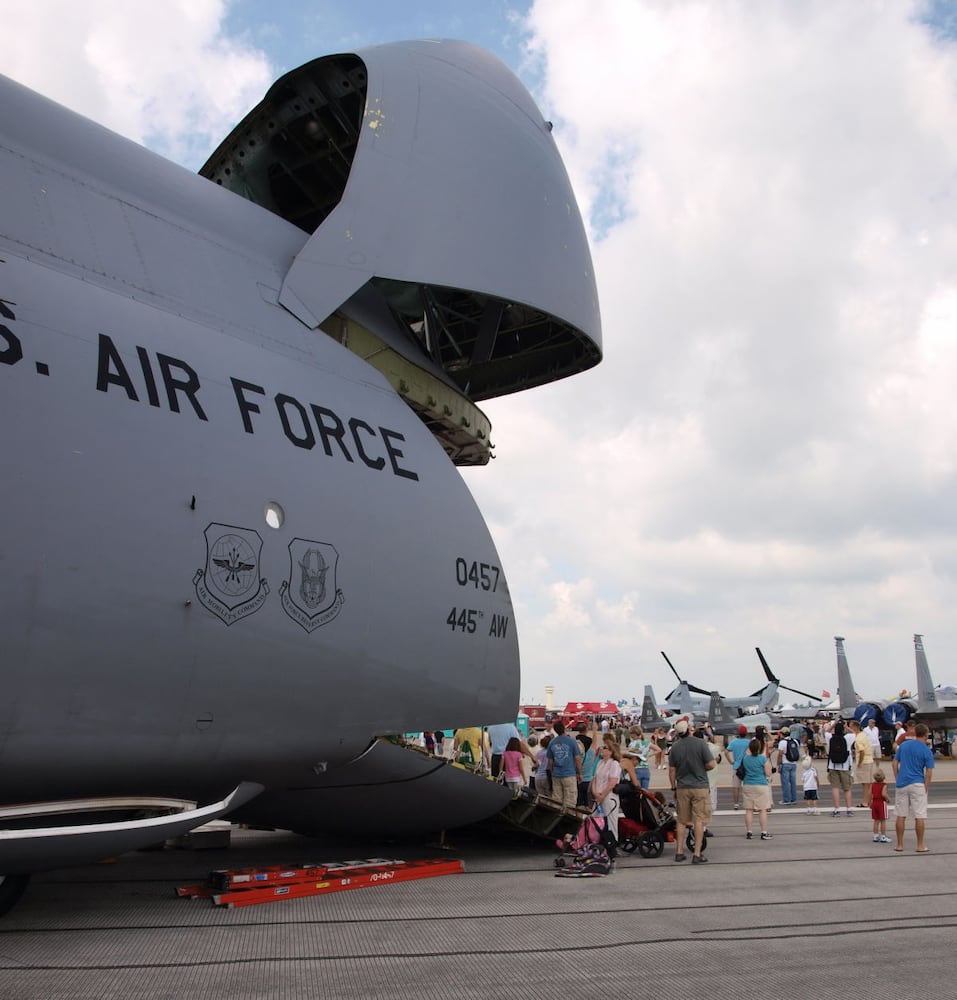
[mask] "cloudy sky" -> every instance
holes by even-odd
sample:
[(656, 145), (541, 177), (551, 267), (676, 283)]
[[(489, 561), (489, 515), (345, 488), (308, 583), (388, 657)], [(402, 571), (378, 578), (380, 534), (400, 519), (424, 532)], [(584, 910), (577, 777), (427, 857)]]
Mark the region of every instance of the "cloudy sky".
[(865, 697), (887, 696), (914, 683), (912, 632), (922, 632), (936, 682), (957, 682), (957, 3), (762, 0), (755, 2), (424, 0), (276, 0), (267, 7), (255, 0), (0, 1), (6, 38), (0, 71), (195, 169), (279, 74), (315, 56), (401, 38), (457, 36), (494, 50), (521, 77), (551, 120), (589, 228), (602, 306), (605, 363), (583, 376), (484, 405), (493, 423), (497, 460), (466, 475), (496, 539), (516, 605), (523, 662), (522, 698), (539, 702), (553, 683), (557, 700), (638, 697), (648, 682), (663, 696), (673, 682), (659, 649), (694, 683), (740, 695), (764, 683), (753, 648), (758, 644), (784, 682), (811, 692), (835, 688), (834, 634), (843, 634), (856, 686)]

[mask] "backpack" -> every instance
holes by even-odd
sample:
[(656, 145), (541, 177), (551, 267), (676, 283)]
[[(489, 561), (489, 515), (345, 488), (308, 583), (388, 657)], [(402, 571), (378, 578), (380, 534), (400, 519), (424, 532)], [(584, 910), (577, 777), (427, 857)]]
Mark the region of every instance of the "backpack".
[(611, 861), (617, 857), (618, 849), (618, 844), (606, 821), (608, 820), (602, 820), (600, 824), (594, 818), (590, 818), (586, 822), (594, 824), (598, 827), (599, 841), (599, 845), (605, 849)]
[(735, 773), (739, 780), (744, 780), (746, 773), (745, 766), (742, 758), (742, 762), (738, 766), (735, 771)]
[(800, 751), (798, 743), (794, 738), (788, 737), (786, 741), (786, 747), (785, 756), (787, 761), (792, 762), (797, 762), (800, 758)]
[(464, 740), (460, 747), (457, 760), (459, 764), (470, 765), (474, 765), (474, 759), (469, 740)]
[(828, 751), (828, 761), (837, 764), (842, 764), (848, 761), (849, 753), (846, 741), (844, 734), (838, 735), (834, 733), (831, 738)]

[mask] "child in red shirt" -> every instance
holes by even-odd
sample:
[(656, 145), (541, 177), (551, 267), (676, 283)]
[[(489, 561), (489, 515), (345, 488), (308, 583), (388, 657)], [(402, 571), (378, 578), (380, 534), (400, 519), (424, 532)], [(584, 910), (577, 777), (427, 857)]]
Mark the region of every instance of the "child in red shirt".
[(873, 823), (873, 842), (889, 843), (890, 839), (886, 835), (887, 805), (889, 801), (884, 772), (879, 767), (874, 773), (871, 788), (871, 812)]

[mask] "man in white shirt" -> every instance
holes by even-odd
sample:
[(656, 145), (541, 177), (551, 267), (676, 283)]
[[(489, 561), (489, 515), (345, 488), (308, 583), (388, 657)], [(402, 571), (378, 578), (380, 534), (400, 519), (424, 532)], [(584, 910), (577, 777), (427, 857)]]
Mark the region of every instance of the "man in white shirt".
[(788, 759), (788, 743), (794, 739), (790, 736), (790, 727), (783, 727), (780, 732), (780, 739), (776, 746), (777, 756), (776, 761), (781, 781), (782, 805), (790, 805), (797, 802), (796, 778), (797, 760), (800, 755), (800, 745), (793, 741), (795, 759), (793, 761)]
[(832, 788), (833, 804), (832, 816), (838, 816), (840, 812), (840, 799), (843, 792), (845, 804), (845, 813), (849, 818), (852, 814), (852, 779), (851, 766), (854, 738), (853, 734), (845, 733), (843, 721), (839, 719), (830, 726), (826, 737), (827, 753), (827, 770), (829, 782)]

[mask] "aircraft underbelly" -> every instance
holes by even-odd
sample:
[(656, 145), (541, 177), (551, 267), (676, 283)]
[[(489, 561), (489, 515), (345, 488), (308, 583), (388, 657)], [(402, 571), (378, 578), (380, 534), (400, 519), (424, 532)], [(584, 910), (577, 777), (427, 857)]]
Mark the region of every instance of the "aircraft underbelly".
[(261, 822), (305, 833), (330, 831), (382, 836), (436, 832), (474, 823), (502, 810), (511, 798), (510, 788), (443, 760), (380, 739), (362, 756), (342, 768), (286, 788), (270, 790), (237, 811), (236, 818), (254, 823)]
[(284, 347), (283, 330), (297, 321), (259, 297), (259, 314), (239, 334), (149, 306), (5, 252), (0, 272), (0, 299), (11, 303), (0, 348), (0, 407), (7, 436), (0, 499), (5, 514), (0, 601), (5, 696), (0, 706), (0, 802), (129, 791), (130, 787), (177, 795), (232, 788), (237, 780), (299, 781), (357, 757), (377, 733), (509, 719), (518, 700), (518, 648), (508, 586), (485, 524), (458, 473), (424, 427), (379, 375), (323, 334), (312, 333), (307, 355)]

